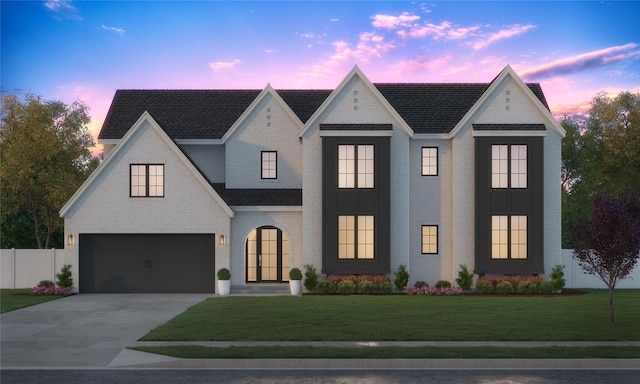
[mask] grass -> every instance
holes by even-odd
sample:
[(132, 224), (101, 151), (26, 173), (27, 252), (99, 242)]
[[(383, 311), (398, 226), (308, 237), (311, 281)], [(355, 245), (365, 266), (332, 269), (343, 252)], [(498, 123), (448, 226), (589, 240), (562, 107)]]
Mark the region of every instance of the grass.
[(413, 358), (464, 358), (468, 359), (483, 358), (525, 358), (532, 359), (555, 358), (640, 358), (640, 347), (542, 347), (524, 348), (490, 347), (370, 347), (355, 348), (351, 347), (285, 347), (281, 346), (263, 347), (232, 347), (224, 348), (197, 346), (142, 346), (130, 348), (139, 351), (165, 355), (180, 358), (280, 358), (361, 358), (384, 359)]
[(0, 313), (3, 313), (22, 308), (58, 299), (64, 296), (33, 296), (28, 294), (26, 289), (0, 289)]
[(416, 341), (423, 340), (444, 341), (483, 340), (506, 341), (640, 341), (640, 290), (618, 290), (613, 294), (617, 320), (613, 325), (608, 322), (608, 294), (606, 290), (589, 290), (587, 294), (575, 296), (468, 296), (438, 297), (412, 296), (340, 296), (218, 297), (205, 300), (147, 334), (142, 340), (181, 341), (381, 341)]

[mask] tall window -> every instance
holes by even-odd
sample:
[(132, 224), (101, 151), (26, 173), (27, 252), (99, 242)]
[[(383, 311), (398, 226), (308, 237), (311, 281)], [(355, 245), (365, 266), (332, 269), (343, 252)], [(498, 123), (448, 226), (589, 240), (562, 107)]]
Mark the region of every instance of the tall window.
[(438, 147), (422, 147), (422, 176), (438, 176)]
[(261, 179), (277, 179), (277, 152), (273, 151), (262, 151), (261, 154)]
[(492, 216), (491, 259), (527, 259), (527, 216), (515, 216), (498, 215)]
[(438, 254), (438, 225), (422, 225), (422, 254)]
[(374, 188), (374, 145), (338, 145), (338, 188), (345, 188), (359, 188)]
[(130, 197), (164, 197), (164, 165), (160, 164), (130, 164)]
[(492, 184), (492, 188), (527, 188), (527, 145), (492, 145), (491, 164)]
[(374, 216), (365, 215), (360, 216), (338, 215), (338, 259), (374, 259)]

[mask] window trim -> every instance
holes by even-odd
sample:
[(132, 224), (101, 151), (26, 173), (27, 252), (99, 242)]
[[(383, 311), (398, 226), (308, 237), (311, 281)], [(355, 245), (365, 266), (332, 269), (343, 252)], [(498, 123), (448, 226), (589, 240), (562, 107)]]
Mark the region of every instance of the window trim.
[[(424, 146), (426, 147), (421, 147), (421, 175), (424, 176), (439, 176), (439, 147), (435, 146)], [(435, 149), (435, 173), (425, 173), (425, 149)], [(430, 158), (432, 157), (427, 157)], [(431, 166), (433, 165), (428, 165)]]
[[(376, 162), (377, 150), (375, 144), (365, 143), (343, 143), (337, 145), (337, 171), (336, 173), (337, 181), (336, 185), (339, 190), (371, 190), (376, 189)], [(340, 159), (340, 147), (353, 147), (353, 158)], [(361, 157), (361, 147), (371, 147), (372, 153), (372, 159)], [(365, 185), (367, 184), (367, 174), (373, 178), (371, 186), (359, 186), (363, 179)], [(353, 172), (342, 172), (341, 174), (341, 162), (344, 162), (346, 170), (349, 171), (349, 164)], [(341, 175), (345, 175), (345, 186), (341, 186)], [(360, 172), (361, 165), (365, 165), (363, 172)], [(370, 171), (367, 166), (371, 167)]]
[[(376, 219), (375, 215), (337, 215), (337, 225), (336, 229), (338, 233), (338, 236), (336, 257), (338, 261), (369, 261), (376, 260)], [(353, 256), (352, 258), (346, 257), (340, 257), (340, 248), (342, 244), (340, 241), (340, 219), (343, 217), (348, 219), (352, 219), (353, 229), (352, 228), (353, 243), (343, 243), (346, 245), (352, 247)], [(360, 218), (370, 217), (372, 221), (372, 239), (373, 243), (366, 243), (366, 233), (364, 240), (359, 238), (363, 230), (360, 229)], [(359, 257), (361, 246), (367, 247), (368, 245), (372, 245), (372, 253), (371, 257)]]
[[(130, 163), (129, 182), (129, 198), (165, 198), (165, 164), (161, 163)], [(149, 195), (150, 189), (150, 182), (149, 167), (152, 166), (162, 166), (162, 193), (159, 195)], [(133, 167), (144, 167), (145, 171), (144, 187), (145, 187), (144, 195), (134, 195), (133, 190), (132, 175)]]
[[(504, 189), (525, 190), (529, 188), (529, 145), (525, 143), (510, 143), (506, 144), (491, 144), (490, 149), (490, 169), (491, 189)], [(494, 147), (506, 147), (506, 158), (493, 158)], [(519, 158), (515, 159), (513, 157), (513, 149), (516, 147), (524, 147), (525, 155), (524, 159)], [(506, 173), (494, 173), (494, 162), (504, 162), (503, 166), (506, 166)], [(506, 179), (506, 186), (494, 186), (494, 177), (500, 177), (500, 175), (505, 175)], [(519, 164), (517, 167), (520, 173), (514, 173), (514, 160), (519, 162), (524, 161), (524, 174)], [(524, 187), (520, 186), (521, 182), (519, 180), (522, 175), (524, 175)], [(514, 188), (513, 184), (519, 185)], [(517, 183), (513, 181), (518, 180)]]
[[(529, 217), (525, 214), (498, 214), (496, 215), (491, 215), (490, 238), (490, 259), (494, 261), (525, 261), (529, 260)], [(494, 257), (493, 249), (494, 245), (501, 245), (501, 243), (494, 243), (493, 232), (494, 234), (493, 220), (500, 217), (506, 218), (506, 228), (504, 229), (506, 237), (506, 257)], [(513, 240), (514, 231), (513, 226), (514, 222), (514, 218), (525, 218), (525, 225), (524, 230), (520, 229), (525, 235), (524, 243), (514, 243)], [(525, 257), (513, 257), (514, 250), (514, 246), (524, 246), (525, 253)]]
[[(439, 253), (439, 225), (428, 224), (425, 224), (421, 226), (421, 232), (420, 236), (421, 240), (421, 254), (426, 255), (435, 255)], [(425, 252), (425, 238), (424, 229), (426, 228), (435, 228), (435, 252)]]
[[(260, 171), (261, 179), (266, 180), (272, 180), (277, 179), (278, 160), (277, 151), (269, 150), (271, 151), (261, 151), (261, 163), (260, 161), (261, 166)], [(274, 154), (274, 160), (267, 160), (267, 164), (273, 163), (274, 166), (273, 169), (269, 168), (265, 168), (265, 161), (264, 154)], [(272, 177), (269, 176), (265, 177), (265, 171), (269, 173), (273, 172), (274, 176)]]

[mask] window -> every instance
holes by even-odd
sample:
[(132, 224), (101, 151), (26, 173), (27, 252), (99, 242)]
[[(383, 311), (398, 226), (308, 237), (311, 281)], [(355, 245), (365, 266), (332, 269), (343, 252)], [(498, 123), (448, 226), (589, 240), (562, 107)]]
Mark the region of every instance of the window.
[(277, 179), (277, 152), (273, 151), (263, 151), (261, 154), (261, 179)]
[(438, 254), (438, 225), (422, 225), (422, 254)]
[(338, 259), (374, 259), (374, 216), (366, 215), (360, 216), (338, 215)]
[(130, 197), (164, 197), (164, 165), (160, 164), (130, 164)]
[(492, 216), (491, 237), (491, 259), (527, 259), (527, 216), (510, 216), (503, 215), (499, 216)]
[(527, 145), (492, 145), (491, 150), (491, 162), (492, 188), (515, 188), (520, 189), (527, 188)]
[(338, 188), (356, 188), (357, 181), (357, 188), (374, 188), (374, 145), (338, 145)]
[(438, 147), (422, 147), (422, 176), (438, 176)]

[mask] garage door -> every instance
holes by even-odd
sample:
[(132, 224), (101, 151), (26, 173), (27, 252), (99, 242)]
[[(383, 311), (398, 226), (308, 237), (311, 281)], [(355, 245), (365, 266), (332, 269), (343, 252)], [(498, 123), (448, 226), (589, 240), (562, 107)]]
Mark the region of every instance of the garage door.
[(79, 234), (79, 274), (80, 292), (123, 293), (199, 293), (214, 292), (215, 264), (214, 266), (215, 234)]

